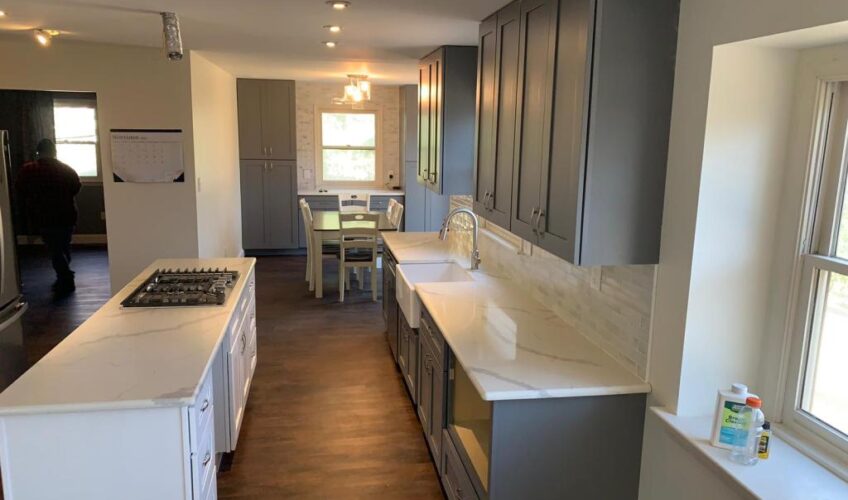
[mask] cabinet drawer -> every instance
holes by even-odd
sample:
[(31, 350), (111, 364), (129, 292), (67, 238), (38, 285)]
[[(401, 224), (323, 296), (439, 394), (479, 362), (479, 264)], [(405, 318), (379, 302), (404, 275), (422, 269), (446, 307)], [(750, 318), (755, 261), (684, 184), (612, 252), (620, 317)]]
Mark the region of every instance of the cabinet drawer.
[(442, 436), (441, 479), (446, 495), (449, 500), (476, 500), (480, 497), (478, 497), (472, 483), (456, 450), (451, 437), (447, 430), (444, 430)]
[(194, 405), (192, 408), (192, 412), (194, 419), (194, 427), (197, 431), (198, 440), (202, 440), (205, 436), (214, 432), (214, 401), (212, 380), (211, 376), (207, 376), (207, 378), (198, 394)]
[(403, 196), (376, 195), (370, 197), (369, 207), (371, 211), (387, 211), (390, 199), (394, 199), (403, 205), (404, 200)]
[(419, 334), (429, 346), (433, 354), (435, 363), (444, 371), (446, 365), (445, 360), (445, 342), (443, 336), (435, 326), (434, 322), (426, 309), (422, 309), (419, 328)]
[(339, 200), (337, 195), (319, 195), (317, 196), (303, 196), (302, 198), (306, 200), (309, 206), (312, 211), (318, 211), (339, 210)]
[(214, 443), (214, 433), (210, 433), (205, 436), (206, 440), (201, 442), (196, 458), (196, 470), (199, 481), (199, 486), (197, 498), (202, 499), (210, 498), (210, 493), (212, 493), (212, 498), (216, 497), (216, 465), (216, 459)]

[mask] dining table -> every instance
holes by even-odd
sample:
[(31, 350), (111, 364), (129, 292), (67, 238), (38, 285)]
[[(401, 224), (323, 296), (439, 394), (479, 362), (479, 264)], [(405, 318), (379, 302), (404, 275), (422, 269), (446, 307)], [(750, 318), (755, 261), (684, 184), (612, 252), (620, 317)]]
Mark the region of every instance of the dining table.
[[(312, 266), (312, 271), (314, 275), (315, 298), (323, 298), (323, 275), (322, 254), (324, 242), (330, 240), (338, 240), (340, 236), (340, 212), (336, 210), (330, 211), (316, 211), (312, 212), (313, 219), (312, 236), (314, 256), (313, 261), (317, 264)], [(369, 211), (357, 212), (380, 215), (378, 226), (378, 231), (396, 231), (397, 227), (389, 219), (386, 212)], [(364, 220), (363, 222), (347, 222), (345, 227), (355, 227), (360, 224), (365, 226), (373, 223)]]

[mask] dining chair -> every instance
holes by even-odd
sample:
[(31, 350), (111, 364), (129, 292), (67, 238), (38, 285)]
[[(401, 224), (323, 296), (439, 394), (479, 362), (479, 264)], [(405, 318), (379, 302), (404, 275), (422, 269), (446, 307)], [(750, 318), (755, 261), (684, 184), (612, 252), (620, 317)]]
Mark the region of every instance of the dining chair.
[[(372, 300), (377, 301), (377, 289), (376, 285), (378, 252), (377, 251), (378, 226), (380, 218), (380, 214), (356, 213), (339, 213), (340, 238), (339, 243), (340, 247), (339, 258), (339, 292), (340, 302), (344, 302), (344, 295), (346, 287), (349, 283), (349, 269), (369, 269)], [(363, 284), (360, 280), (360, 289)]]
[(309, 291), (314, 291), (314, 278), (315, 274), (314, 270), (314, 266), (319, 265), (323, 265), (323, 255), (327, 254), (332, 255), (339, 255), (338, 242), (335, 240), (324, 240), (321, 249), (314, 249), (313, 228), (313, 217), (311, 209), (308, 203), (305, 199), (301, 198), (299, 202), (306, 239), (307, 252), (306, 275), (305, 279), (309, 284)]
[(388, 219), (397, 230), (400, 231), (400, 226), (404, 210), (404, 205), (400, 203), (392, 197), (389, 201), (387, 216)]
[(366, 194), (341, 193), (338, 195), (339, 203), (339, 212), (367, 212), (369, 208), (370, 195)]

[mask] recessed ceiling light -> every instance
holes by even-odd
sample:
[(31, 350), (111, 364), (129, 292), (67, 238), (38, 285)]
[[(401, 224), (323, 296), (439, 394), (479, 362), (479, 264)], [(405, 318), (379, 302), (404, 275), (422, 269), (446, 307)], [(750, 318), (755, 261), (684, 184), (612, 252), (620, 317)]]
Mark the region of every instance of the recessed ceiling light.
[(48, 29), (35, 29), (34, 32), (34, 36), (36, 40), (40, 45), (45, 46), (49, 46), (51, 42), (53, 37), (58, 35), (60, 31)]
[(1, 18), (6, 16), (6, 12), (2, 10), (0, 10), (0, 18)]
[(334, 9), (337, 10), (343, 10), (347, 8), (351, 5), (351, 2), (342, 0), (331, 0), (326, 2), (329, 5)]
[(337, 25), (326, 25), (322, 27), (328, 30), (332, 33), (338, 33), (341, 31), (341, 27)]
[(337, 44), (333, 41), (326, 41), (322, 42), (327, 48), (335, 48)]

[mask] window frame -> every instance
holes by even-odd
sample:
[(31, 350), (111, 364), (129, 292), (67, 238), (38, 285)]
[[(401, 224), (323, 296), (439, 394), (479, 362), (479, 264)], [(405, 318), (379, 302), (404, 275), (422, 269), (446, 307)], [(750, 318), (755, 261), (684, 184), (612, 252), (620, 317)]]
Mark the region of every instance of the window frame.
[[(790, 438), (813, 448), (812, 452), (820, 461), (832, 464), (831, 469), (844, 470), (848, 461), (848, 434), (840, 431), (802, 409), (802, 400), (809, 381), (807, 374), (811, 364), (811, 346), (824, 301), (816, 299), (822, 288), (821, 278), (828, 272), (848, 275), (848, 259), (835, 257), (839, 223), (848, 177), (848, 84), (843, 84), (841, 97), (838, 88), (843, 82), (819, 80), (811, 145), (808, 157), (808, 171), (802, 217), (799, 233), (800, 239), (793, 276), (796, 292), (790, 295), (790, 313), (787, 356), (784, 365), (785, 385), (780, 413), (781, 428)], [(828, 141), (829, 137), (843, 137), (838, 141)]]
[(57, 146), (61, 144), (89, 144), (95, 146), (96, 168), (96, 175), (92, 176), (86, 176), (80, 175), (80, 181), (85, 184), (90, 183), (98, 184), (102, 182), (102, 165), (100, 151), (99, 117), (96, 98), (75, 97), (61, 96), (55, 96), (53, 99), (53, 108), (60, 107), (79, 107), (90, 108), (94, 111), (95, 121), (95, 142), (81, 141), (61, 141), (55, 137), (55, 110), (54, 113), (54, 141)]
[[(315, 170), (316, 188), (372, 188), (384, 186), (383, 173), (382, 114), (382, 110), (377, 106), (368, 106), (364, 105), (355, 107), (338, 105), (333, 107), (316, 106), (314, 115), (315, 129)], [(323, 144), (323, 138), (322, 115), (325, 113), (364, 114), (372, 114), (375, 118), (375, 144), (373, 148), (367, 147), (331, 147), (325, 148)], [(375, 150), (375, 181), (347, 181), (327, 180), (323, 179), (323, 149), (346, 150)]]

